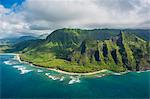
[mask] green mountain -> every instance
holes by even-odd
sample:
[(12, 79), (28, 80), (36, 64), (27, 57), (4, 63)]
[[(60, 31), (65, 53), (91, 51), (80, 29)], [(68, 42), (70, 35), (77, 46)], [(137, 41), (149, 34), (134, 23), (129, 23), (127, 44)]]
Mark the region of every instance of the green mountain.
[[(25, 46), (27, 43), (26, 42), (33, 40), (35, 40), (39, 39), (33, 36), (20, 36), (22, 37), (18, 37), (6, 38), (0, 39), (0, 53), (7, 52), (11, 52), (12, 49), (11, 50), (12, 46), (16, 46), (16, 47), (12, 47), (18, 49), (19, 52), (20, 48), (17, 48), (20, 47), (16, 45), (22, 45), (22, 48), (24, 46), (23, 42), (25, 42), (26, 43)], [(14, 52), (14, 49), (13, 50)]]
[(73, 29), (69, 29), (63, 28), (65, 29), (60, 29), (53, 32), (45, 39), (43, 40), (31, 40), (27, 42), (22, 42), (14, 46), (12, 51), (19, 52), (21, 53), (21, 59), (25, 61), (27, 61), (39, 66), (48, 67), (59, 69), (70, 72), (89, 72), (96, 71), (104, 69), (107, 69), (118, 72), (129, 70), (135, 71), (138, 70), (142, 70), (149, 69), (150, 67), (150, 53), (149, 48), (150, 50), (149, 34), (148, 36), (149, 30), (130, 30), (128, 29), (120, 31), (119, 29), (99, 29), (89, 30)]
[(39, 39), (33, 36), (20, 36), (22, 37), (18, 37), (6, 38), (0, 39), (0, 45), (12, 45), (25, 41)]

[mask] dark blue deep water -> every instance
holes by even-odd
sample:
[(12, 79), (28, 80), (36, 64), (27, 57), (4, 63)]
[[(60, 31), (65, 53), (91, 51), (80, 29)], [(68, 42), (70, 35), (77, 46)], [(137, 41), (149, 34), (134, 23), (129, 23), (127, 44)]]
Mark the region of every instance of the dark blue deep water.
[[(96, 77), (74, 77), (67, 75), (60, 74), (52, 71), (49, 71), (43, 68), (38, 68), (28, 65), (30, 64), (21, 63), (15, 59), (15, 55), (11, 55), (1, 54), (0, 57), (0, 93), (0, 98), (149, 98), (150, 92), (149, 79), (150, 73), (149, 71), (143, 72), (130, 72), (126, 74), (122, 75), (111, 75), (98, 78)], [(72, 79), (76, 78), (76, 80), (72, 80)], [(51, 78), (47, 77), (50, 76)], [(73, 81), (72, 83), (71, 80)]]

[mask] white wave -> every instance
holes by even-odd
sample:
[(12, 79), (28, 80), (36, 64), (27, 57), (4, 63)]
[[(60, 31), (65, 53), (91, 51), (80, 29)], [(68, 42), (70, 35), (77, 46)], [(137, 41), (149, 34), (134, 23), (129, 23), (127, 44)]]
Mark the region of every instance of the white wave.
[(147, 70), (143, 71), (137, 71), (137, 73), (148, 72), (150, 72), (150, 70)]
[(4, 64), (8, 65), (12, 65), (17, 64), (16, 62), (12, 61), (4, 61)]
[(24, 66), (17, 65), (15, 66), (12, 67), (19, 69), (18, 70), (26, 69), (25, 68)]
[(56, 76), (49, 75), (48, 77), (54, 80), (57, 80), (61, 78), (58, 77), (54, 77)]
[(102, 75), (100, 75), (95, 76), (99, 78), (105, 76), (105, 74), (100, 74)]
[(24, 74), (32, 71), (33, 70), (28, 70), (23, 66), (13, 66), (13, 67), (18, 69), (18, 70), (22, 72), (19, 74)]
[(123, 75), (120, 73), (113, 73), (113, 75)]
[(5, 61), (3, 62), (7, 65), (11, 65), (10, 61)]
[(37, 72), (43, 72), (43, 70), (38, 69)]
[(147, 70), (143, 71), (138, 71), (135, 73), (138, 73), (149, 72), (150, 70)]
[(80, 81), (79, 77), (76, 77), (70, 76), (71, 79), (68, 84), (80, 83)]
[(52, 80), (56, 80), (60, 79), (58, 80), (63, 81), (64, 79), (64, 77), (60, 77), (62, 78), (50, 75), (50, 73), (45, 73), (46, 77), (47, 75), (49, 79), (50, 77)]
[(149, 72), (150, 70), (146, 70), (146, 72)]
[(59, 81), (63, 81), (64, 79), (64, 77), (62, 76)]
[(49, 76), (50, 73), (45, 73), (46, 76)]
[(112, 74), (115, 75), (122, 75), (130, 72), (132, 71), (127, 71), (118, 73), (113, 72)]
[(146, 71), (137, 71), (137, 73), (148, 72)]
[(24, 74), (32, 71), (33, 70), (29, 70), (21, 69), (21, 73), (19, 74)]
[(141, 73), (141, 71), (137, 71), (137, 73)]

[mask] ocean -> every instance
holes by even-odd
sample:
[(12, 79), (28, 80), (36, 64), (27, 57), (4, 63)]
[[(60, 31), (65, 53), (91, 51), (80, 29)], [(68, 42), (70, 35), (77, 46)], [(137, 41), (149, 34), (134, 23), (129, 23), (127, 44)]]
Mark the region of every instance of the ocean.
[(48, 70), (44, 68), (40, 68), (34, 67), (29, 64), (25, 63), (22, 63), (17, 60), (16, 61), (16, 56), (12, 54), (1, 54), (0, 57), (0, 98), (70, 98), (91, 98), (89, 99), (98, 98), (116, 98), (146, 98), (150, 98), (150, 78), (150, 71), (140, 72), (131, 72), (121, 75), (109, 75), (101, 77), (102, 76), (87, 76), (89, 77), (75, 76), (67, 75)]

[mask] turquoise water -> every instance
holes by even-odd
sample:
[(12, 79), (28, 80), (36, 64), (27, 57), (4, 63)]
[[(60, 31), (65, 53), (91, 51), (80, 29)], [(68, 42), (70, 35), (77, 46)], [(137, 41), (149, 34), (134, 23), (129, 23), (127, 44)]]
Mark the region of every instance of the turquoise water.
[(138, 72), (132, 72), (122, 75), (112, 75), (100, 77), (86, 77), (72, 76), (60, 74), (52, 71), (49, 71), (43, 68), (39, 68), (33, 67), (28, 64), (22, 63), (20, 63), (16, 60), (14, 55), (0, 55), (0, 71), (1, 77), (0, 81), (1, 93), (1, 98), (149, 98), (149, 77), (150, 73), (149, 71), (137, 73)]

